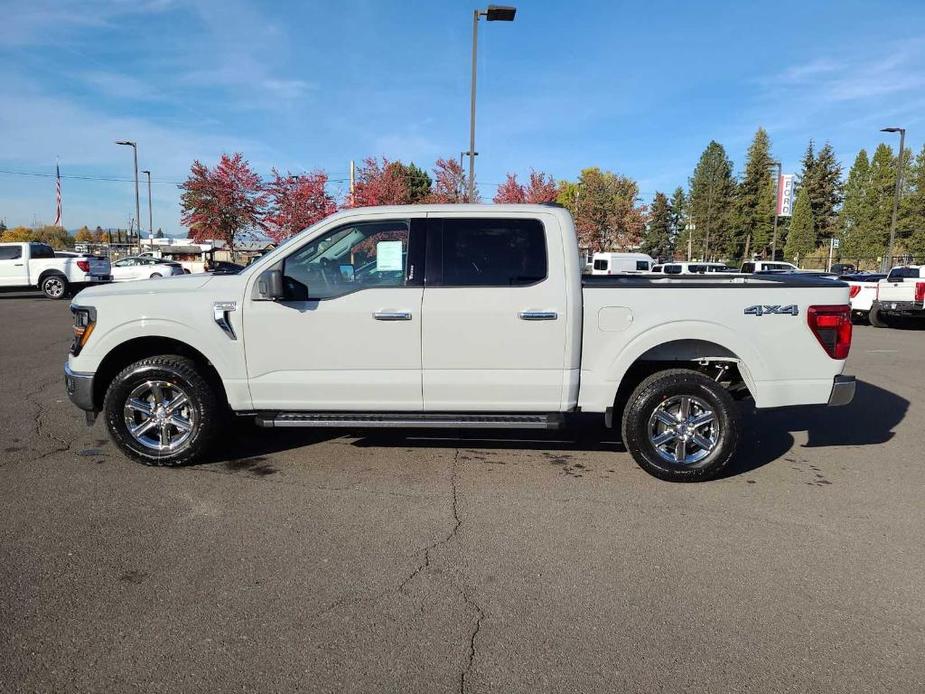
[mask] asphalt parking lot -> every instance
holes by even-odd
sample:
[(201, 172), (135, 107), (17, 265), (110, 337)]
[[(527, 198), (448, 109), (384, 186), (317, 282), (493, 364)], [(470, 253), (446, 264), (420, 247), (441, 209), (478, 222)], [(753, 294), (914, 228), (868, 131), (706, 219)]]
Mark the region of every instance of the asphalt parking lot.
[(697, 486), (656, 481), (637, 468), (613, 434), (587, 421), (558, 433), (436, 432), (274, 433), (239, 427), (212, 463), (175, 470), (147, 468), (124, 459), (108, 442), (101, 422), (89, 429), (64, 394), (61, 371), (71, 332), (67, 304), (29, 295), (0, 295), (0, 678), (2, 691), (599, 691), (922, 691), (925, 686), (925, 476), (922, 434), (925, 422), (925, 331), (857, 328), (848, 367), (861, 381), (853, 405), (747, 414), (747, 437), (732, 475)]

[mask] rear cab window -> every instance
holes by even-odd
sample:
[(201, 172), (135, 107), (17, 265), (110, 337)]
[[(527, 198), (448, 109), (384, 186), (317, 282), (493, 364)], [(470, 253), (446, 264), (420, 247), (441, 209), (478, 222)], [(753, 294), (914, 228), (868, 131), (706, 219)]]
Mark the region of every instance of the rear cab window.
[(533, 285), (546, 279), (548, 272), (548, 259), (545, 230), (541, 222), (535, 219), (452, 219), (442, 220), (441, 247), (439, 267), (431, 268), (433, 258), (429, 250), (428, 267), (428, 284), (447, 286), (513, 287)]
[(920, 278), (920, 268), (895, 268), (890, 271), (886, 281), (902, 281), (908, 278), (916, 279)]
[(53, 249), (48, 245), (40, 243), (30, 243), (30, 257), (33, 259), (43, 259), (54, 258), (55, 256)]

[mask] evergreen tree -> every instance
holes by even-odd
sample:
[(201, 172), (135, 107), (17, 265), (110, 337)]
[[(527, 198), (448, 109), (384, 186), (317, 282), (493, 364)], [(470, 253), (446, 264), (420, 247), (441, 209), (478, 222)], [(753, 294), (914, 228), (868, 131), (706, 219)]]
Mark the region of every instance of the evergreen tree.
[(711, 141), (701, 156), (690, 181), (689, 207), (695, 246), (695, 254), (701, 253), (705, 260), (716, 256), (731, 255), (736, 248), (731, 232), (731, 213), (734, 201), (735, 184), (732, 173), (732, 163), (719, 143)]
[(797, 195), (794, 205), (792, 218), (785, 248), (785, 255), (787, 259), (796, 262), (816, 251), (816, 236), (810, 198), (806, 187), (801, 187)]
[(432, 180), (429, 174), (424, 170), (416, 166), (413, 162), (407, 165), (401, 165), (406, 183), (409, 204), (422, 202), (430, 195), (432, 186)]
[(771, 241), (775, 200), (771, 166), (770, 143), (767, 133), (763, 128), (759, 128), (756, 133), (746, 155), (746, 162), (743, 177), (736, 190), (736, 207), (734, 237), (735, 255), (741, 255), (744, 251), (747, 236), (751, 234), (751, 248), (756, 252), (763, 253), (769, 246)]
[[(669, 204), (669, 223), (670, 247), (674, 252), (679, 248), (686, 254), (686, 243), (688, 211), (688, 201), (683, 188), (679, 186), (675, 190)], [(680, 248), (683, 239), (684, 247)]]
[(156, 238), (164, 238), (164, 233), (160, 227), (159, 227), (155, 235)]
[(3, 232), (7, 231), (7, 227), (4, 220), (0, 219), (0, 234), (1, 236)]
[(827, 142), (819, 151), (815, 159), (813, 170), (813, 187), (809, 193), (817, 239), (829, 239), (837, 234), (838, 226), (838, 209), (842, 202), (843, 196), (842, 168), (836, 157), (833, 147)]
[(844, 202), (840, 215), (841, 256), (845, 258), (871, 258), (878, 256), (879, 250), (874, 238), (872, 241), (873, 227), (873, 215), (869, 207), (870, 163), (866, 150), (862, 149), (858, 154), (850, 170), (845, 188)]
[(650, 216), (645, 232), (642, 245), (642, 252), (647, 253), (655, 258), (671, 256), (671, 212), (668, 200), (664, 193), (656, 192), (650, 210)]
[(870, 181), (866, 197), (872, 220), (869, 257), (878, 257), (883, 256), (888, 242), (891, 223), (896, 181), (897, 161), (890, 146), (881, 143), (877, 147), (871, 160)]
[(898, 235), (904, 239), (906, 250), (914, 255), (918, 259), (925, 257), (925, 144), (915, 159), (910, 161), (904, 169), (905, 193), (901, 203), (901, 213), (898, 225)]

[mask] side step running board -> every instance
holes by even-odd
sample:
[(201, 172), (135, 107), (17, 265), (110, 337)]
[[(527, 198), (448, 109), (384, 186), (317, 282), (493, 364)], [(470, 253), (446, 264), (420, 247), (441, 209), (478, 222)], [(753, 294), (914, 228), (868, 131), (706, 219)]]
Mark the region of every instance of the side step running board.
[(258, 426), (268, 428), (299, 427), (358, 428), (504, 428), (559, 429), (562, 425), (563, 419), (560, 413), (544, 414), (457, 414), (408, 412), (404, 413), (330, 413), (281, 412), (257, 414), (255, 419)]

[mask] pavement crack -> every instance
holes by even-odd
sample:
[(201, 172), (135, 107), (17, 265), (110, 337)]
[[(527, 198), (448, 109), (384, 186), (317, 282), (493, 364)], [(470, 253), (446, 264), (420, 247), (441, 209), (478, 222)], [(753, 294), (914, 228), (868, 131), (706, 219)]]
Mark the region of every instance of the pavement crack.
[(466, 690), (466, 679), (471, 669), (477, 654), (476, 645), (476, 640), (480, 630), (485, 614), (481, 607), (467, 594), (461, 590), (461, 595), (468, 606), (474, 610), (476, 617), (475, 625), (470, 635), (467, 659), (464, 668), (460, 671), (459, 690), (460, 694), (464, 694)]

